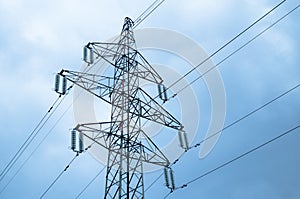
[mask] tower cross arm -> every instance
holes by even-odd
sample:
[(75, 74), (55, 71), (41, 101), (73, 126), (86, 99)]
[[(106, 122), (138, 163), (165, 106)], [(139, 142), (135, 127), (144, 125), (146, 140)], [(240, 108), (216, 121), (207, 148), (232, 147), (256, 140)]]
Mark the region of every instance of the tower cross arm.
[[(102, 59), (109, 63), (111, 65), (115, 67), (119, 67), (116, 64), (116, 60), (121, 57), (127, 57), (127, 58), (131, 64), (135, 66), (138, 69), (134, 71), (134, 75), (140, 78), (144, 79), (153, 83), (159, 84), (163, 82), (162, 78), (142, 55), (142, 54), (132, 47), (128, 45), (120, 43), (113, 43), (95, 42), (91, 42), (86, 45), (86, 48), (90, 49), (91, 53), (96, 54), (95, 58), (98, 59)], [(126, 51), (130, 51), (131, 53), (129, 54), (123, 53)]]
[(139, 97), (134, 97), (133, 101), (137, 102), (136, 103), (132, 103), (133, 108), (133, 114), (137, 115), (143, 118), (166, 126), (177, 130), (181, 130), (183, 129), (183, 125), (171, 114), (148, 94), (143, 90), (143, 89), (139, 88), (138, 89), (137, 95), (139, 95)]
[[(112, 140), (115, 146), (119, 144), (121, 139), (127, 139), (120, 135), (117, 128), (110, 128), (113, 126), (117, 127), (120, 122), (116, 121), (114, 122), (104, 122), (94, 123), (78, 124), (75, 128), (77, 131), (83, 133), (84, 136), (92, 142), (91, 147), (94, 143), (108, 150), (110, 150), (118, 154), (126, 153), (124, 150), (123, 152), (116, 147), (112, 147), (107, 140)], [(133, 149), (129, 152), (132, 159), (135, 160), (141, 160), (146, 163), (153, 164), (161, 166), (169, 166), (169, 160), (156, 145), (148, 136), (142, 129), (135, 129), (140, 132), (138, 133), (145, 138), (145, 141), (143, 142), (133, 139), (126, 140), (126, 143), (128, 143), (128, 147), (133, 148), (141, 148), (141, 151), (139, 153)]]
[(73, 71), (67, 70), (62, 70), (59, 74), (62, 76), (67, 78), (67, 80), (80, 87), (83, 89), (99, 98), (108, 103), (112, 103), (110, 101), (110, 95), (113, 89), (113, 83), (114, 79), (110, 77), (99, 75)]
[(123, 55), (122, 52), (124, 52), (126, 48), (126, 50), (135, 51), (133, 48), (125, 44), (109, 42), (90, 42), (84, 47), (88, 49), (89, 49), (90, 53), (92, 53), (96, 56), (91, 56), (96, 58), (94, 59), (102, 59), (114, 66), (115, 64), (115, 59)]
[[(183, 128), (181, 123), (157, 102), (148, 94), (142, 89), (139, 87), (135, 95), (136, 96), (130, 96), (131, 100), (131, 104), (130, 106), (134, 109), (129, 109), (130, 113), (143, 118), (166, 126), (174, 129), (179, 130)], [(62, 70), (59, 74), (64, 77), (65, 77), (71, 82), (106, 102), (111, 104), (110, 95), (114, 89), (113, 84), (114, 79), (110, 77), (103, 76), (94, 74), (91, 74), (66, 70)]]
[(156, 71), (142, 55), (141, 53), (137, 51), (136, 53), (137, 53), (136, 59), (137, 61), (137, 72), (135, 75), (145, 80), (152, 82), (152, 83), (161, 84), (163, 81), (162, 77)]

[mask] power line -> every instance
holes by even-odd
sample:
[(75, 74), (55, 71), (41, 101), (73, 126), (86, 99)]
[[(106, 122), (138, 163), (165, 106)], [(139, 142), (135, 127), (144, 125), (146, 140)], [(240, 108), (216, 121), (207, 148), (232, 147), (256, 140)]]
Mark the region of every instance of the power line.
[[(61, 96), (60, 94), (58, 98), (57, 98), (49, 109), (28, 137), (25, 141), (21, 146), (13, 157), (3, 170), (0, 176), (1, 176), (0, 181), (2, 181), (7, 174), (9, 172), (16, 162), (21, 156), (31, 143), (41, 130), (44, 126), (46, 123), (57, 109), (62, 102), (66, 95), (60, 100), (60, 101), (58, 100), (62, 97)], [(59, 101), (59, 102), (55, 108), (55, 106), (58, 101)], [(69, 87), (68, 90), (72, 88), (73, 87)]]
[[(157, 8), (157, 7), (164, 1), (160, 2), (161, 3), (157, 5), (151, 12), (147, 14), (143, 20)], [(284, 2), (283, 0), (282, 4)], [(228, 42), (227, 46), (229, 44)], [(225, 47), (224, 45), (223, 49)], [(176, 81), (175, 85), (177, 83)], [(137, 24), (138, 25), (140, 22)], [(278, 6), (279, 6), (279, 5), (278, 4)], [(254, 24), (253, 23), (253, 25), (254, 25)], [(220, 50), (221, 50), (221, 49), (220, 48)], [(180, 79), (179, 80), (180, 82)]]
[[(285, 18), (293, 12), (300, 7), (300, 5), (298, 5), (283, 16), (281, 17), (273, 23), (258, 34), (240, 47), (231, 53), (217, 64), (198, 77), (190, 83), (181, 89), (171, 97), (168, 100), (175, 97), (177, 94), (181, 92), (196, 81), (198, 80), (208, 73), (213, 69), (221, 64), (236, 53), (245, 47), (256, 39), (268, 30)], [(213, 137), (220, 133), (224, 130), (253, 114), (266, 106), (282, 97), (290, 92), (294, 90), (300, 86), (300, 84), (298, 84), (284, 93), (278, 96), (265, 104), (249, 113), (236, 121), (225, 127), (224, 128), (208, 137), (204, 140), (192, 147), (196, 147), (201, 145), (200, 144)], [(277, 7), (281, 4), (279, 4), (272, 9), (272, 10), (276, 7)], [(203, 64), (205, 62), (203, 62), (199, 64)], [(174, 162), (178, 161), (178, 159)], [(169, 88), (172, 86), (168, 87)], [(183, 154), (180, 156), (181, 157)]]
[[(278, 7), (286, 1), (287, 0), (283, 0), (285, 1), (282, 1), (268, 12), (245, 29), (232, 39), (216, 51), (210, 56), (205, 60), (199, 64), (190, 71), (176, 81), (169, 87), (166, 89), (168, 89), (173, 86), (178, 82), (189, 74), (198, 67), (204, 63), (209, 59), (219, 52), (235, 40), (247, 31), (264, 18), (272, 12)], [(138, 17), (134, 26), (135, 27), (137, 26), (146, 18), (160, 5), (164, 2), (164, 0), (159, 2), (158, 0), (153, 3)], [(154, 7), (150, 12), (149, 10), (153, 7)], [(144, 18), (143, 17), (142, 19), (143, 15), (145, 15)], [(226, 59), (230, 57), (225, 58)], [(230, 56), (232, 56), (231, 54)], [(157, 6), (154, 6), (155, 5)]]
[[(64, 170), (59, 173), (59, 174), (55, 179), (43, 193), (40, 198), (43, 198), (45, 195), (52, 187), (58, 180), (62, 175), (70, 166), (73, 162), (79, 155), (80, 154), (78, 151), (74, 157), (65, 168)], [(96, 142), (95, 141), (93, 142), (87, 147), (86, 147), (84, 151), (88, 151)]]
[[(201, 78), (221, 64), (228, 59), (248, 45), (268, 30), (278, 23), (297, 9), (300, 5), (296, 6), (296, 7), (280, 18), (273, 23), (258, 34), (247, 42), (231, 53), (226, 57), (214, 66), (209, 69), (195, 79), (191, 82), (183, 87), (178, 92), (174, 94), (165, 101), (163, 103), (167, 102), (168, 101), (176, 96), (181, 92)], [(220, 48), (217, 50), (207, 58), (194, 67), (183, 76), (178, 79), (174, 82), (168, 87), (167, 86), (166, 91), (168, 90), (185, 77), (197, 68), (206, 62), (215, 55), (232, 42), (247, 31), (273, 11), (286, 1), (287, 0), (284, 0), (275, 6), (265, 14), (254, 22), (249, 26), (238, 34), (238, 35), (233, 38)], [(147, 124), (147, 120), (143, 125), (143, 126)], [(158, 95), (153, 99), (155, 99), (160, 96)]]
[(63, 173), (67, 171), (67, 170), (73, 162), (79, 155), (79, 153), (77, 153), (68, 164), (63, 171), (61, 171), (57, 177), (55, 179), (50, 185), (43, 193), (40, 198), (40, 199), (44, 197), (46, 194), (58, 180), (62, 175)]
[[(53, 104), (42, 118), (34, 129), (30, 134), (28, 137), (16, 153), (5, 168), (3, 170), (0, 175), (1, 177), (7, 168), (13, 161), (18, 154), (26, 144), (34, 133), (38, 128), (44, 120), (46, 117), (51, 111), (54, 107), (57, 102), (61, 96), (61, 93), (58, 98), (55, 100)], [(151, 4), (136, 20), (135, 23), (134, 28), (137, 26), (151, 14), (156, 8), (162, 4), (165, 0), (157, 0)], [(68, 90), (69, 90), (72, 88), (73, 84), (72, 85)], [(151, 8), (153, 9), (150, 11), (149, 11)], [(41, 129), (40, 127), (39, 131)], [(145, 15), (147, 16), (142, 16)], [(151, 7), (155, 7), (153, 8)], [(88, 69), (87, 67), (86, 69)], [(44, 123), (46, 123), (45, 121)]]
[(97, 174), (96, 176), (91, 179), (91, 180), (82, 190), (75, 198), (76, 199), (78, 199), (85, 191), (97, 178), (104, 170), (106, 167), (103, 167)]
[[(283, 0), (262, 16), (251, 24), (226, 43), (213, 53), (197, 65), (193, 67), (193, 68), (178, 79), (174, 82), (168, 87), (167, 86), (166, 91), (168, 90), (195, 70), (199, 67), (205, 63), (209, 60), (226, 47), (234, 41), (245, 33), (259, 22), (266, 17), (271, 13), (274, 11), (286, 1), (287, 0)], [(157, 95), (154, 99), (158, 97), (160, 95)]]
[[(52, 127), (39, 143), (37, 146), (26, 159), (15, 173), (9, 180), (0, 192), (0, 196), (2, 193), (16, 176), (28, 161), (31, 157), (37, 150), (44, 141), (53, 130), (57, 124), (61, 121), (63, 117), (66, 113), (72, 106), (72, 102), (62, 114)], [(54, 110), (53, 107), (55, 105), (51, 106), (52, 107), (48, 110), (53, 110), (53, 112), (52, 113), (43, 124), (39, 129), (38, 131), (32, 139), (26, 146), (18, 156), (17, 159), (16, 158), (11, 166), (10, 166), (8, 171), (6, 171), (5, 176), (8, 172), (20, 157), (22, 154), (33, 140), (33, 139), (46, 123), (50, 118), (51, 115), (52, 115), (62, 102), (65, 98), (66, 96), (65, 94), (64, 96)], [(74, 85), (73, 83), (67, 90), (66, 94), (70, 91), (71, 87), (72, 89)], [(82, 92), (81, 92), (76, 96), (75, 100), (77, 100), (77, 99)], [(85, 68), (85, 71), (89, 69), (87, 68)], [(2, 176), (1, 181), (3, 178)], [(58, 96), (61, 97), (61, 95)]]
[[(79, 195), (80, 196), (87, 187), (95, 180), (98, 175), (100, 175), (101, 171), (96, 177), (92, 179), (92, 180)], [(223, 48), (219, 49), (220, 50), (221, 50), (230, 43), (238, 37), (240, 36), (238, 34), (238, 36), (224, 46)], [(61, 175), (60, 174), (58, 178), (55, 179), (57, 180), (53, 181), (55, 182), (50, 185), (52, 186), (54, 184)], [(181, 80), (180, 78), (179, 80), (172, 85), (171, 86), (175, 85), (177, 82)], [(187, 73), (183, 78), (191, 72), (193, 71), (191, 71)], [(226, 57), (222, 62), (226, 60), (226, 59), (230, 57)], [(215, 54), (218, 52), (220, 51), (218, 51), (217, 50)], [(243, 48), (242, 46), (239, 50)], [(234, 53), (230, 55), (231, 57)], [(153, 181), (155, 182), (151, 184), (153, 184), (157, 181)], [(251, 27), (250, 25), (249, 30)], [(256, 24), (258, 22), (257, 20)], [(199, 66), (198, 64), (197, 68)], [(101, 170), (102, 171), (104, 168)], [(241, 34), (243, 34), (242, 32)], [(159, 179), (158, 177), (157, 179)], [(246, 33), (246, 30), (245, 31)], [(48, 189), (47, 190), (48, 192)]]
[[(6, 166), (2, 171), (0, 175), (0, 180), (1, 182), (4, 178), (27, 148), (31, 143), (47, 122), (58, 107), (60, 105), (64, 98), (58, 104), (52, 112), (52, 110), (58, 101), (61, 96), (61, 94), (60, 94), (53, 104), (42, 118), (34, 129), (12, 158)], [(135, 23), (134, 28), (137, 26), (143, 21), (158, 7), (166, 0), (161, 1), (157, 0), (148, 7), (138, 18)], [(37, 148), (30, 155), (22, 165), (14, 176), (11, 178), (9, 182), (0, 193), (1, 194), (2, 192), (16, 175), (29, 159), (44, 140), (47, 137), (48, 133), (40, 143), (39, 143)], [(73, 85), (68, 89), (69, 90), (71, 89)], [(50, 113), (48, 117), (46, 116)]]
[[(134, 21), (134, 24), (133, 29), (135, 28), (143, 21), (152, 13), (154, 12), (154, 10), (158, 8), (165, 0), (156, 0)], [(87, 186), (75, 197), (77, 198), (81, 197), (80, 196), (93, 182), (101, 173), (105, 168), (105, 167), (87, 184)], [(51, 185), (52, 186), (58, 179), (62, 174), (61, 172), (60, 174)], [(46, 190), (46, 192), (51, 188), (51, 187)], [(152, 11), (151, 9), (152, 7)]]
[[(205, 139), (191, 147), (189, 147), (189, 149), (198, 147), (204, 142), (221, 133), (221, 132), (234, 125), (250, 116), (260, 110), (272, 103), (276, 101), (286, 95), (292, 91), (296, 89), (300, 86), (300, 84), (297, 84), (297, 85), (291, 88), (285, 92), (276, 97), (259, 107), (250, 112), (249, 113), (230, 124), (223, 128), (219, 131), (211, 135)], [(200, 76), (191, 82), (189, 85), (193, 84), (196, 81), (202, 77), (214, 68), (222, 63), (237, 52), (246, 46), (258, 37), (271, 28), (276, 24), (282, 20), (293, 12), (300, 7), (300, 4), (291, 10), (283, 16), (281, 17), (273, 23), (258, 34), (250, 40), (240, 47), (234, 51), (217, 64), (216, 66), (210, 69)], [(187, 87), (188, 86), (185, 86), (174, 95), (176, 95)], [(180, 159), (177, 159), (173, 164), (177, 162)], [(180, 156), (181, 157), (185, 152)]]
[(255, 113), (269, 105), (278, 100), (284, 96), (298, 88), (299, 88), (300, 84), (297, 84), (297, 85), (293, 87), (287, 91), (274, 98), (261, 106), (257, 108), (240, 118), (226, 126), (221, 130), (211, 135), (200, 142), (189, 148), (196, 148), (200, 146), (201, 144), (215, 136), (219, 134), (223, 131), (238, 123), (254, 114)]
[[(300, 5), (298, 5), (293, 9), (266, 28), (257, 35), (240, 47), (234, 51), (209, 70), (202, 74), (190, 83), (189, 84), (185, 86), (167, 100), (174, 98), (174, 97), (199, 79), (221, 64), (236, 53), (245, 47), (249, 44), (268, 30), (278, 23), (297, 9)], [(211, 58), (236, 39), (247, 31), (264, 18), (276, 9), (286, 1), (287, 0), (283, 1), (282, 1), (265, 14), (241, 32), (212, 54), (206, 59), (196, 66), (182, 77), (169, 86), (166, 90), (170, 89), (173, 86), (178, 82), (185, 77), (194, 70), (203, 64)], [(192, 147), (198, 147), (202, 143), (211, 138), (215, 136), (224, 130), (255, 113), (264, 107), (275, 101), (300, 86), (300, 84), (297, 85), (286, 92), (268, 102), (260, 107), (244, 116), (236, 121), (225, 127), (221, 130), (203, 140), (199, 143)], [(146, 190), (148, 190), (160, 179), (163, 174), (162, 172)], [(171, 165), (175, 164), (183, 155), (183, 154), (187, 152), (182, 153), (179, 158), (174, 161)], [(157, 98), (158, 96), (154, 97)]]
[[(220, 130), (213, 134), (196, 144), (190, 147), (189, 146), (189, 151), (191, 148), (195, 148), (200, 147), (201, 144), (215, 136), (219, 134), (223, 131), (227, 129), (245, 119), (274, 102), (278, 100), (286, 95), (291, 92), (297, 89), (300, 85), (300, 84), (297, 84), (297, 85), (291, 88), (285, 92), (281, 94), (269, 101), (257, 108), (240, 118), (226, 126)], [(220, 63), (222, 63), (227, 59), (240, 50), (250, 43), (254, 40), (272, 27), (300, 7), (300, 4), (295, 7), (295, 8), (291, 10), (283, 16), (281, 17), (265, 29), (257, 35), (243, 45), (239, 48), (226, 57), (215, 66), (222, 64)], [(204, 75), (208, 73), (211, 69), (207, 71), (201, 76), (190, 83), (191, 84), (193, 83)], [(178, 159), (175, 160), (172, 164), (172, 165), (176, 163), (186, 152), (183, 152)], [(184, 89), (187, 87), (185, 87), (178, 92), (179, 93)]]
[[(228, 129), (236, 124), (249, 117), (260, 110), (271, 104), (295, 90), (300, 87), (300, 83), (295, 86), (291, 88), (283, 93), (274, 98), (260, 106), (243, 116), (226, 126), (224, 128), (208, 137), (202, 140), (198, 143), (190, 147), (189, 148), (189, 149), (181, 154), (170, 166), (171, 166), (177, 163), (182, 157), (182, 156), (188, 152), (193, 148), (201, 147), (200, 146), (200, 145), (218, 134), (219, 134), (225, 130)], [(152, 187), (154, 183), (152, 183), (147, 189), (147, 190), (151, 188)], [(163, 173), (154, 181), (156, 182), (163, 174)]]
[[(253, 26), (257, 23), (263, 18), (269, 14), (271, 12), (281, 5), (281, 4), (286, 1), (283, 1), (275, 7), (258, 20), (246, 29), (243, 31), (238, 35), (227, 43), (217, 51), (211, 55), (208, 59), (215, 55), (217, 53), (228, 45), (233, 41), (236, 39)], [(237, 52), (243, 48), (251, 42), (256, 38), (259, 36), (259, 35), (252, 40), (251, 40), (247, 43), (241, 47), (237, 50), (235, 51), (220, 62), (217, 65), (221, 64), (223, 62)], [(281, 20), (281, 19), (279, 20), (263, 31), (260, 35), (262, 34), (273, 26)], [(194, 68), (193, 70), (188, 72), (187, 74), (170, 86), (171, 87), (194, 70), (196, 69)], [(150, 188), (161, 176), (160, 174), (159, 178), (150, 185)], [(196, 66), (196, 68), (198, 67), (205, 62), (205, 61)], [(91, 181), (86, 188), (92, 183)], [(282, 17), (282, 19), (286, 17), (288, 14), (286, 16)], [(205, 74), (211, 70), (213, 69), (211, 69), (205, 73)], [(92, 181), (97, 178), (95, 177)], [(197, 80), (194, 80), (191, 84), (195, 81)], [(184, 88), (180, 90), (181, 92)], [(202, 77), (197, 78), (198, 79)], [(148, 190), (148, 189), (149, 188), (145, 189)]]
[[(0, 181), (2, 181), (5, 176), (9, 171), (24, 152), (33, 140), (41, 130), (62, 102), (65, 99), (66, 95), (64, 95), (64, 96), (55, 108), (54, 107), (54, 106), (62, 95), (60, 94), (59, 96), (42, 119), (38, 124), (24, 143), (6, 167), (2, 172), (1, 175), (4, 174), (1, 177)], [(66, 113), (70, 108), (71, 108), (72, 104), (72, 102), (48, 132), (39, 143), (37, 146), (22, 164), (16, 172), (9, 180), (0, 192), (0, 196), (2, 193), (15, 177), (28, 161), (31, 157), (37, 150), (44, 141), (53, 130), (58, 123), (63, 117)], [(43, 123), (40, 127), (40, 125), (50, 111), (53, 111)], [(72, 84), (67, 90), (66, 94), (73, 88), (74, 84)], [(27, 144), (26, 143), (30, 138), (36, 130), (37, 128), (38, 130)], [(91, 68), (86, 67), (83, 71), (87, 71)], [(77, 100), (77, 99), (82, 92), (81, 92), (76, 96), (75, 100)], [(22, 147), (26, 146), (25, 147), (25, 148)]]
[(251, 39), (241, 46), (227, 56), (219, 62), (214, 66), (209, 69), (192, 81), (188, 84), (186, 85), (176, 93), (167, 100), (174, 97), (185, 89), (204, 76), (212, 70), (219, 66), (221, 64), (235, 54), (245, 47), (251, 43), (271, 28), (281, 21), (293, 12), (300, 7), (300, 4), (294, 8), (274, 22)]
[(163, 175), (163, 173), (162, 173), (148, 186), (145, 190), (145, 192), (149, 190)]
[[(51, 111), (59, 99), (60, 99), (61, 95), (58, 95), (60, 96), (56, 99), (52, 105), (44, 115), (41, 120), (40, 120), (36, 126), (29, 135), (25, 141), (18, 150), (12, 158), (7, 165), (2, 171), (0, 175), (2, 177), (8, 168), (13, 162), (14, 160), (25, 146), (26, 144), (34, 134), (45, 119), (47, 116)], [(0, 182), (2, 179), (1, 177)]]
[[(264, 15), (236, 36), (224, 45), (205, 60), (199, 64), (190, 71), (187, 73), (182, 77), (173, 83), (168, 89), (173, 86), (178, 82), (189, 74), (198, 67), (204, 63), (209, 59), (219, 52), (228, 45), (232, 42), (251, 28), (257, 23), (260, 21), (272, 12), (287, 0), (281, 2)], [(199, 79), (216, 67), (222, 63), (236, 53), (242, 49), (253, 41), (258, 37), (268, 30), (280, 21), (286, 17), (299, 7), (298, 5), (297, 7), (276, 21), (257, 35), (239, 48), (230, 54), (226, 57), (214, 67), (210, 69), (186, 86), (177, 92), (177, 94), (183, 90), (188, 86), (192, 84)], [(222, 130), (224, 130), (244, 119), (248, 117), (264, 107), (280, 98), (281, 97), (300, 86), (299, 85), (298, 83), (298, 85), (288, 91), (287, 92), (265, 104), (261, 107), (253, 111), (237, 121), (236, 121), (230, 125), (229, 125)], [(146, 191), (152, 187), (158, 180), (163, 174), (161, 174), (155, 179), (145, 191)], [(214, 136), (221, 132), (217, 132), (205, 140), (201, 141), (201, 143), (209, 139)], [(201, 146), (200, 145), (200, 144), (196, 146), (193, 147)]]
[(134, 20), (134, 24), (138, 24), (136, 23), (139, 22), (143, 16), (147, 14), (147, 13), (151, 8), (155, 6), (155, 4), (156, 4), (161, 0), (157, 0), (155, 1), (150, 5), (148, 6), (146, 10), (145, 10)]
[[(245, 152), (238, 156), (222, 164), (215, 168), (210, 170), (199, 176), (189, 181), (177, 188), (177, 190), (180, 189), (182, 189), (186, 187), (190, 184), (195, 182), (214, 172), (244, 157), (267, 145), (293, 132), (300, 127), (300, 124), (288, 130), (273, 138), (267, 141), (262, 144), (257, 146), (246, 152)], [(164, 197), (165, 198), (167, 198), (171, 193), (171, 192)]]
[(134, 22), (133, 30), (135, 28), (142, 22), (152, 13), (155, 11), (153, 10), (155, 10), (166, 0), (156, 0), (138, 17), (137, 18)]
[[(143, 21), (156, 9), (166, 0), (158, 1), (160, 0), (157, 0), (148, 7), (138, 18), (135, 22), (133, 28), (134, 28), (140, 24)], [(50, 189), (61, 176), (63, 173), (65, 171), (78, 155), (78, 153), (71, 161), (67, 167), (66, 167), (64, 171), (61, 172), (58, 176), (48, 188), (43, 194), (41, 197), (42, 198)], [(105, 167), (92, 179), (92, 180), (79, 194), (76, 198), (78, 198), (87, 188), (97, 177), (103, 171)]]
[[(193, 148), (197, 148), (201, 146), (201, 144), (205, 142), (210, 139), (219, 134), (225, 130), (231, 127), (245, 119), (249, 117), (255, 113), (261, 110), (267, 106), (273, 103), (286, 95), (300, 87), (300, 83), (295, 86), (291, 88), (285, 92), (272, 99), (264, 104), (260, 106), (243, 116), (226, 126), (220, 130), (216, 132), (208, 137), (202, 140), (198, 143), (190, 147), (189, 147), (188, 151)], [(177, 163), (179, 160), (186, 152), (183, 152), (180, 157), (173, 162), (172, 165)]]
[(29, 160), (32, 156), (37, 150), (40, 146), (45, 140), (54, 129), (58, 123), (59, 123), (70, 108), (71, 108), (72, 104), (71, 103), (68, 107), (57, 120), (54, 124), (50, 130), (49, 128), (49, 130), (38, 144), (30, 154), (27, 158), (21, 165), (15, 173), (8, 181), (5, 186), (4, 186), (0, 192), (0, 196), (2, 193), (12, 181), (16, 176)]

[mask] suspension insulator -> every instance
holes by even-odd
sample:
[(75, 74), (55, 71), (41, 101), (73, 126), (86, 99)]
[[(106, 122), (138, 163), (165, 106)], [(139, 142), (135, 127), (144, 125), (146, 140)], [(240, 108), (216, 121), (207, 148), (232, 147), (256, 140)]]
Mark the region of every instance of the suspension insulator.
[(175, 188), (175, 184), (173, 171), (174, 170), (170, 169), (170, 173), (171, 185), (171, 189), (174, 190)]
[(163, 84), (163, 101), (167, 101), (167, 90), (165, 86)]
[(183, 133), (185, 144), (185, 149), (188, 150), (189, 149), (189, 145), (188, 141), (187, 134), (188, 133), (184, 132)]
[(65, 77), (63, 77), (62, 90), (62, 94), (63, 96), (66, 92), (67, 88), (67, 78)]
[(76, 148), (76, 131), (74, 128), (71, 132), (71, 148), (74, 152)]
[(94, 60), (94, 56), (92, 48), (91, 48), (87, 46), (86, 45), (83, 49), (83, 59), (86, 63), (91, 64), (93, 64)]
[(189, 145), (187, 135), (187, 133), (181, 129), (181, 130), (178, 131), (178, 136), (180, 144), (180, 147), (186, 150), (190, 149), (189, 148)]
[(163, 84), (158, 84), (158, 91), (160, 99), (164, 101), (164, 102), (167, 101), (167, 91), (166, 93), (167, 89)]
[(87, 60), (88, 54), (87, 56), (88, 52), (88, 49), (86, 45), (83, 49), (83, 60), (88, 63), (88, 58)]
[(83, 134), (81, 131), (79, 134), (79, 151), (80, 153), (84, 151), (84, 145)]
[(169, 184), (168, 171), (166, 167), (164, 169), (164, 174), (166, 186), (169, 187), (170, 185)]
[(60, 75), (58, 74), (56, 74), (55, 79), (55, 87), (54, 88), (55, 92), (58, 92), (59, 90), (60, 79)]
[(185, 148), (184, 147), (182, 136), (182, 131), (179, 130), (178, 132), (178, 136), (180, 145), (181, 148)]
[(163, 85), (159, 84), (158, 85), (158, 93), (160, 98), (162, 99), (162, 90), (161, 86)]
[(90, 55), (90, 61), (89, 59), (90, 62), (88, 63), (93, 64), (94, 62), (94, 55), (92, 49), (91, 48), (89, 49), (90, 53), (89, 51)]

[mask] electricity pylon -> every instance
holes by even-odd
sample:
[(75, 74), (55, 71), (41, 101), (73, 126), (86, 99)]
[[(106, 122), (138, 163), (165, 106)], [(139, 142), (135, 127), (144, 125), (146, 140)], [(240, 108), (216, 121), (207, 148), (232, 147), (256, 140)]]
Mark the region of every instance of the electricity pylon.
[[(78, 124), (72, 133), (73, 139), (75, 135), (74, 131), (79, 132), (81, 138), (78, 152), (83, 152), (82, 141), (83, 137), (92, 141), (108, 150), (106, 180), (104, 198), (144, 198), (144, 190), (143, 167), (143, 163), (158, 165), (167, 168), (170, 163), (168, 159), (142, 129), (142, 119), (152, 121), (179, 131), (181, 135), (183, 131), (183, 125), (139, 86), (140, 78), (158, 85), (159, 91), (159, 96), (166, 101), (166, 89), (162, 84), (163, 80), (160, 76), (151, 66), (141, 54), (137, 51), (133, 31), (133, 21), (129, 18), (125, 18), (125, 20), (118, 43), (102, 43), (98, 42), (88, 43), (84, 48), (84, 60), (91, 68), (100, 59), (104, 60), (114, 68), (114, 73), (112, 77), (103, 76), (86, 72), (78, 72), (66, 70), (62, 70), (58, 75), (80, 87), (111, 105), (111, 121), (94, 123)], [(72, 149), (76, 152), (76, 142), (72, 139)], [(174, 189), (174, 183), (169, 184), (167, 179), (166, 184), (170, 189)], [(170, 174), (173, 180), (171, 169), (169, 174), (166, 174), (166, 180)]]

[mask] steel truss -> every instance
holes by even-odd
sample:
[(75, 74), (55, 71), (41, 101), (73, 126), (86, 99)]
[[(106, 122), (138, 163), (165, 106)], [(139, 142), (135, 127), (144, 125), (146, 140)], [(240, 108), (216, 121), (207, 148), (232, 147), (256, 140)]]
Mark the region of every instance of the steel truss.
[[(92, 68), (95, 60), (104, 60), (114, 67), (114, 72), (113, 77), (104, 76), (67, 70), (62, 70), (59, 74), (71, 82), (111, 105), (111, 121), (107, 122), (80, 124), (76, 126), (75, 130), (83, 134), (85, 138), (90, 139), (104, 148), (108, 150), (106, 180), (105, 193), (103, 198), (144, 198), (143, 163), (153, 164), (165, 167), (169, 167), (169, 161), (152, 140), (147, 135), (142, 129), (141, 120), (144, 119), (152, 121), (180, 131), (183, 129), (182, 124), (176, 119), (139, 86), (140, 78), (156, 84), (161, 84), (163, 81), (160, 76), (146, 60), (136, 49), (133, 31), (133, 21), (126, 17), (118, 43), (107, 43), (91, 42), (87, 44), (84, 50), (84, 59)], [(142, 142), (141, 137), (144, 138)]]

